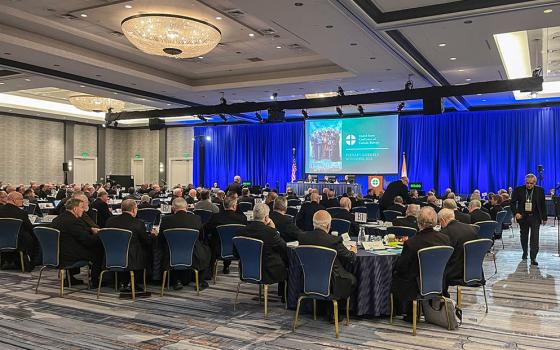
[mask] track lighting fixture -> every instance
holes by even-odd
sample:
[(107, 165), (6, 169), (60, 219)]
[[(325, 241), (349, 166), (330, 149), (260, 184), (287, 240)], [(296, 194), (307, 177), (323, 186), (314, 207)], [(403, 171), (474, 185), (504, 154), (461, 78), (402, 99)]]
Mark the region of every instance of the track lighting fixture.
[(362, 105), (358, 105), (357, 108), (360, 115), (361, 116), (365, 115), (364, 114), (364, 110)]
[(412, 90), (414, 85), (412, 79), (411, 81), (412, 74), (409, 74), (408, 77), (408, 79), (406, 83), (405, 84), (405, 90)]
[(258, 121), (262, 123), (264, 121), (259, 112), (255, 112), (255, 116)]
[(195, 116), (202, 121), (206, 123), (207, 121), (207, 120), (204, 116), (200, 115)]
[(397, 107), (397, 113), (401, 113), (405, 106), (405, 102), (403, 100), (402, 103), (401, 101)]
[(225, 115), (221, 113), (220, 112), (219, 117), (225, 122), (227, 122), (228, 121)]
[(340, 107), (336, 107), (336, 111), (339, 116), (339, 117), (343, 117), (344, 116), (343, 113), (342, 109)]
[(342, 97), (345, 96), (345, 93), (342, 87), (340, 86), (338, 86), (337, 91), (338, 96)]
[(275, 92), (270, 96), (270, 100), (276, 100), (278, 96), (279, 95)]
[(301, 112), (304, 120), (308, 119), (309, 117), (307, 111), (304, 109), (302, 109)]

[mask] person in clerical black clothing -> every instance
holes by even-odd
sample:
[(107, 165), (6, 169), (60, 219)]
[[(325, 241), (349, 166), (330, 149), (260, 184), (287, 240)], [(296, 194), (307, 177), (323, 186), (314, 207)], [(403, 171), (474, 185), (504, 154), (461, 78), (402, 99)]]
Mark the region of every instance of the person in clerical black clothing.
[(402, 196), (404, 204), (408, 204), (411, 200), (408, 190), (408, 183), (409, 181), (407, 177), (402, 177), (401, 179), (390, 183), (380, 199), (380, 213), (382, 214), (384, 210), (386, 210), (393, 204), (395, 196)]
[(238, 196), (241, 196), (242, 194), (241, 177), (237, 175), (237, 176), (234, 177), (234, 179), (233, 183), (229, 184), (227, 187), (225, 192), (227, 193), (231, 191), (237, 193)]
[[(21, 207), (23, 207), (23, 195), (16, 191), (12, 191), (6, 197), (6, 204), (0, 206), (0, 218), (9, 218), (18, 219), (22, 221), (20, 228), (18, 237), (17, 248), (24, 253), (24, 269), (29, 272), (33, 269), (33, 262), (37, 259), (33, 259), (33, 254), (37, 243), (34, 235), (33, 234), (33, 227), (28, 215)], [(18, 264), (20, 260), (18, 257)]]
[(104, 191), (100, 191), (96, 200), (92, 203), (91, 207), (97, 210), (97, 225), (104, 229), (106, 221), (113, 215), (108, 205), (109, 198), (108, 193)]
[(310, 197), (310, 202), (303, 203), (299, 211), (296, 216), (296, 224), (301, 230), (306, 231), (313, 231), (313, 224), (312, 219), (314, 214), (319, 210), (326, 209), (321, 205), (319, 204), (319, 200), (320, 196), (318, 192), (313, 192)]
[(522, 260), (527, 259), (528, 247), (530, 243), (530, 257), (532, 265), (539, 265), (536, 259), (539, 249), (539, 232), (541, 224), (546, 224), (547, 216), (544, 188), (536, 185), (537, 179), (534, 174), (528, 174), (525, 178), (525, 186), (516, 187), (512, 194), (511, 201), (511, 208), (520, 227), (520, 238), (523, 251)]
[(294, 222), (294, 218), (286, 215), (287, 205), (287, 197), (278, 196), (274, 201), (273, 207), (274, 211), (269, 214), (270, 218), (274, 223), (283, 240), (287, 242), (298, 241), (299, 237), (303, 232), (296, 226)]

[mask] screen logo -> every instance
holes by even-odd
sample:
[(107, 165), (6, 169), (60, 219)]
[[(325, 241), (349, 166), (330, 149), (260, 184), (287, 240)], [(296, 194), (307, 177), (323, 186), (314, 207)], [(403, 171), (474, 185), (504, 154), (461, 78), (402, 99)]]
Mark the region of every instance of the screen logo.
[(380, 181), (379, 178), (375, 177), (374, 176), (371, 180), (371, 186), (374, 188), (378, 187), (380, 185)]
[(350, 134), (346, 136), (345, 141), (347, 145), (352, 146), (356, 143), (356, 139), (355, 135)]

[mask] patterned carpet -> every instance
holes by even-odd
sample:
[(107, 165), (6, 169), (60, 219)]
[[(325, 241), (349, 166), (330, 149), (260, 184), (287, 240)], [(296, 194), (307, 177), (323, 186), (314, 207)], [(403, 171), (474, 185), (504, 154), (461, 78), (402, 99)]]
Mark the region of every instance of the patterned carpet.
[[(255, 298), (258, 291), (257, 286), (243, 285), (238, 311), (232, 311), (237, 279), (236, 269), (232, 267), (232, 274), (225, 276), (219, 275), (218, 283), (201, 292), (199, 298), (190, 286), (178, 292), (172, 290), (160, 299), (157, 287), (151, 287), (155, 294), (150, 298), (134, 301), (120, 300), (110, 288), (105, 288), (100, 299), (96, 300), (94, 291), (71, 289), (64, 298), (58, 297), (55, 272), (47, 272), (38, 295), (33, 292), (39, 270), (32, 271), (31, 275), (10, 271), (0, 271), (0, 349), (206, 349), (486, 349), (560, 349), (560, 310), (557, 289), (560, 285), (560, 258), (553, 256), (556, 251), (556, 228), (549, 225), (541, 231), (540, 267), (530, 267), (520, 260), (519, 234), (516, 229), (512, 239), (509, 232), (504, 232), (506, 249), (497, 248), (498, 274), (488, 278), (489, 314), (484, 314), (484, 303), (481, 289), (464, 290), (464, 323), (457, 331), (449, 331), (420, 321), (416, 338), (411, 335), (410, 325), (400, 320), (391, 326), (388, 319), (351, 319), (350, 327), (340, 323), (340, 339), (335, 339), (333, 326), (322, 319), (314, 321), (307, 315), (302, 316), (295, 334), (291, 329), (294, 311), (286, 310), (276, 297), (272, 297), (269, 319), (264, 321), (262, 308)], [(487, 277), (492, 275), (495, 269), (489, 257), (485, 265)], [(274, 286), (270, 294), (277, 295)]]

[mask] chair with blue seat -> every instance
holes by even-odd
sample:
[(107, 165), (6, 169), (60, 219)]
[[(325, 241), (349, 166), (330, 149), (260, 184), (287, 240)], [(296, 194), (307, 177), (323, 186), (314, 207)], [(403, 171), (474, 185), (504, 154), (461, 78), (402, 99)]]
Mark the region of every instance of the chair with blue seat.
[(326, 211), (332, 216), (330, 217), (335, 217), (339, 215), (340, 213), (344, 213), (348, 211), (344, 208), (340, 207), (331, 207), (326, 209)]
[[(268, 314), (268, 290), (269, 284), (265, 283), (262, 278), (263, 267), (262, 260), (262, 255), (264, 243), (263, 241), (258, 239), (247, 237), (238, 236), (233, 238), (233, 244), (240, 260), (239, 278), (234, 305), (234, 310), (236, 310), (241, 283), (259, 284), (259, 304), (261, 300), (261, 290), (264, 289), (264, 317), (267, 318)], [(286, 291), (287, 283), (284, 283), (284, 295), (287, 303), (287, 296)]]
[(28, 205), (26, 206), (24, 206), (24, 210), (25, 210), (27, 214), (32, 215), (34, 215), (36, 211), (37, 205), (38, 204), (32, 203), (28, 203)]
[(220, 243), (220, 253), (216, 260), (214, 264), (213, 276), (214, 284), (216, 284), (218, 260), (225, 261), (230, 261), (237, 260), (233, 253), (233, 239), (240, 231), (247, 226), (240, 224), (227, 224), (225, 225), (221, 225), (216, 227), (216, 229)]
[[(298, 298), (293, 326), (294, 333), (297, 325), (301, 301), (307, 298), (313, 299), (313, 319), (316, 320), (316, 301), (321, 300), (332, 301), (333, 305), (335, 332), (337, 339), (339, 335), (338, 322), (338, 302), (333, 297), (331, 293), (331, 280), (333, 267), (337, 254), (336, 250), (320, 246), (308, 245), (304, 245), (294, 248), (303, 272), (303, 291)], [(346, 300), (346, 325), (349, 325), (349, 306), (350, 296)]]
[(367, 210), (367, 213), (368, 221), (377, 221), (379, 218), (379, 211), (380, 211), (378, 203), (370, 202), (365, 202), (365, 206)]
[(349, 233), (351, 225), (351, 222), (347, 220), (335, 218), (331, 220), (331, 231), (337, 231), (339, 236), (345, 233)]
[(154, 207), (155, 208), (159, 208), (161, 204), (161, 199), (157, 198), (155, 198), (151, 200), (150, 205)]
[[(480, 238), (484, 238), (492, 240), (494, 243), (494, 235), (498, 224), (496, 221), (490, 220), (486, 220), (488, 221), (483, 221), (473, 224), (479, 227), (478, 236), (479, 234)], [(495, 267), (495, 273), (497, 273), (496, 255), (492, 248), (491, 250), (490, 248), (489, 253), (492, 254)], [(492, 247), (494, 246), (493, 244)]]
[(298, 199), (290, 199), (287, 201), (287, 205), (290, 206), (299, 206), (301, 205), (301, 201)]
[(486, 253), (491, 247), (493, 243), (491, 239), (479, 239), (465, 242), (463, 246), (464, 252), (464, 263), (463, 280), (453, 280), (449, 282), (449, 286), (457, 286), (457, 305), (461, 307), (461, 287), (482, 287), (483, 289), (486, 311), (488, 314), (488, 306), (485, 287), (485, 280), (483, 270), (483, 264)]
[[(107, 228), (99, 230), (98, 235), (103, 245), (105, 253), (105, 266), (100, 275), (99, 279), (99, 283), (97, 291), (97, 298), (99, 298), (104, 272), (115, 272), (115, 289), (117, 289), (117, 273), (129, 271), (130, 275), (130, 281), (132, 294), (132, 298), (134, 301), (136, 292), (135, 285), (134, 271), (129, 268), (128, 260), (132, 233), (130, 230), (119, 229), (115, 228)], [(143, 275), (144, 291), (146, 291), (146, 269), (143, 269)]]
[[(20, 231), (22, 224), (22, 220), (13, 218), (0, 218), (0, 259), (2, 253), (13, 252), (18, 252), (20, 260), (21, 267), (21, 271), (25, 273), (24, 253), (19, 249), (18, 244), (18, 240)], [(1, 264), (1, 258), (0, 260), (0, 266)]]
[(403, 216), (403, 214), (401, 212), (393, 210), (384, 210), (383, 213), (385, 220), (386, 221), (392, 222), (393, 221), (399, 216)]
[[(442, 299), (444, 275), (447, 263), (452, 254), (454, 249), (449, 246), (433, 246), (418, 250), (419, 272), (419, 295), (413, 300), (412, 321), (413, 335), (416, 335), (417, 312), (418, 306), (418, 301), (433, 299)], [(390, 299), (391, 309), (390, 322), (392, 325), (393, 319), (393, 295), (391, 292)], [(447, 323), (450, 324), (450, 319)], [(448, 314), (446, 309), (446, 314)]]
[(289, 218), (292, 223), (296, 222), (295, 221), (295, 217), (291, 215), (287, 214), (285, 214), (285, 217)]
[(253, 204), (249, 202), (241, 202), (237, 204), (237, 206), (238, 210), (243, 213), (250, 211), (252, 211), (253, 207)]
[(138, 209), (137, 214), (137, 218), (143, 220), (144, 222), (148, 222), (153, 224), (155, 225), (159, 224), (161, 215), (161, 213), (159, 209), (151, 208), (144, 208), (142, 209)]
[(213, 212), (209, 210), (199, 209), (194, 209), (193, 213), (199, 216), (203, 225), (209, 222), (213, 214)]
[(199, 271), (193, 267), (194, 248), (199, 236), (199, 231), (194, 229), (177, 228), (175, 229), (168, 229), (163, 232), (169, 249), (169, 268), (163, 272), (161, 292), (162, 297), (164, 293), (164, 287), (167, 279), (167, 286), (169, 290), (170, 274), (171, 270), (193, 270), (195, 275), (195, 282), (197, 294), (198, 296), (200, 294), (199, 283)]
[(390, 226), (392, 227), (387, 227), (387, 234), (393, 234), (397, 237), (401, 237), (406, 236), (411, 239), (416, 233), (417, 235), (417, 231), (415, 228), (403, 226)]
[(503, 210), (499, 211), (496, 215), (496, 221), (497, 223), (496, 228), (494, 234), (494, 240), (501, 240), (502, 242), (502, 248), (505, 249), (504, 243), (503, 240), (503, 225), (505, 220), (507, 216), (507, 211)]
[(90, 206), (90, 210), (85, 214), (87, 215), (92, 219), (95, 224), (97, 224), (98, 212), (99, 211), (95, 208), (91, 208)]
[(294, 217), (296, 217), (299, 211), (297, 207), (294, 207), (288, 206), (286, 212), (286, 214), (290, 215)]
[[(62, 266), (60, 263), (60, 231), (49, 227), (36, 227), (32, 230), (40, 245), (42, 256), (42, 266), (40, 270), (35, 292), (37, 294), (41, 279), (43, 270), (47, 268), (59, 269), (60, 285), (60, 296), (64, 297), (64, 282), (66, 271), (75, 268), (87, 267), (88, 277), (87, 276), (88, 289), (90, 285), (90, 278), (91, 262), (85, 260), (81, 260), (67, 266)], [(71, 287), (71, 274), (67, 275), (69, 287)]]
[(353, 207), (351, 210), (352, 213), (368, 213), (368, 210), (366, 206), (356, 206), (358, 207)]

